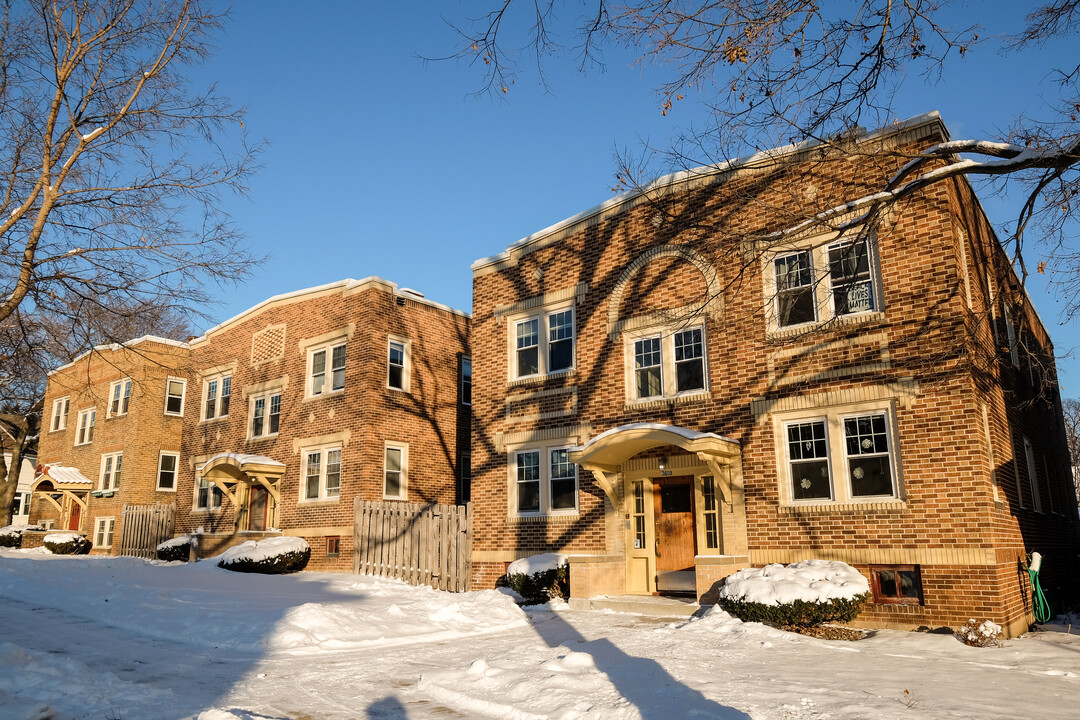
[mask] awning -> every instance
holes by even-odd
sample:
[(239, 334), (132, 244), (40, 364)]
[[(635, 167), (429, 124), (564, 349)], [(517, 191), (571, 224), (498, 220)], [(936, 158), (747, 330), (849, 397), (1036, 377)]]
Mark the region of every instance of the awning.
[(45, 466), (42, 471), (34, 480), (31, 486), (31, 491), (39, 497), (45, 498), (62, 513), (62, 507), (53, 496), (57, 494), (67, 496), (84, 508), (86, 507), (86, 495), (93, 487), (93, 481), (85, 477), (77, 468), (58, 466)]
[(235, 505), (239, 506), (238, 500), (232, 489), (239, 483), (250, 485), (260, 485), (266, 489), (277, 503), (281, 501), (276, 484), (285, 471), (285, 464), (265, 456), (249, 454), (225, 452), (214, 455), (196, 469), (196, 476), (213, 484)]

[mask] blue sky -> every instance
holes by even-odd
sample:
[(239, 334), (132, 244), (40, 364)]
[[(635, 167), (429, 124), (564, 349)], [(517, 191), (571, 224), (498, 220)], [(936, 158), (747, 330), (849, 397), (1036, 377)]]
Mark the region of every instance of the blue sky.
[[(690, 96), (664, 118), (653, 88), (662, 77), (658, 69), (632, 67), (632, 55), (608, 51), (605, 72), (575, 73), (573, 61), (550, 60), (546, 68), (550, 88), (545, 89), (534, 74), (523, 72), (505, 100), (471, 96), (482, 80), (479, 71), (457, 62), (424, 62), (419, 57), (445, 55), (455, 50), (458, 40), (443, 19), (474, 16), (487, 2), (368, 2), (298, 3), (282, 0), (238, 1), (213, 58), (194, 73), (196, 84), (217, 83), (221, 92), (249, 110), (246, 126), (251, 136), (270, 140), (249, 198), (231, 199), (228, 206), (254, 249), (270, 257), (248, 282), (224, 292), (221, 305), (207, 309), (214, 324), (276, 294), (346, 278), (377, 275), (424, 292), (429, 298), (464, 310), (471, 309), (471, 262), (612, 196), (616, 149), (636, 149), (643, 140), (663, 146), (679, 129), (703, 117)], [(903, 89), (897, 114), (901, 118), (939, 109), (954, 138), (994, 136), (1020, 112), (1040, 117), (1058, 90), (1047, 74), (1051, 66), (1075, 61), (1075, 49), (1063, 42), (1025, 54), (1001, 55), (992, 39), (949, 68), (941, 83), (912, 76)], [(983, 2), (953, 13), (956, 25), (984, 22), (983, 38), (1018, 27), (1024, 11), (1016, 2)], [(1058, 306), (1040, 275), (1029, 281), (1031, 293), (1061, 355), (1080, 344), (1076, 324), (1060, 325)], [(1080, 359), (1059, 358), (1064, 396), (1080, 396)], [(980, 193), (987, 210), (1000, 230), (1015, 211), (1015, 201)]]

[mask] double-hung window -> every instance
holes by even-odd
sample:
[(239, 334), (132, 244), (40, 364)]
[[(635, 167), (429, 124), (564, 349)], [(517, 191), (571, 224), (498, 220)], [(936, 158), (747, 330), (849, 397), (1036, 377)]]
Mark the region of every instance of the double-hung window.
[(316, 397), (344, 390), (345, 384), (346, 343), (343, 342), (309, 349), (308, 364), (308, 397)]
[(630, 383), (633, 400), (649, 400), (680, 395), (700, 393), (707, 390), (705, 335), (703, 327), (694, 327), (652, 335), (632, 337), (627, 351), (632, 363)]
[(387, 344), (387, 387), (408, 392), (410, 388), (410, 342), (404, 338), (390, 337)]
[(96, 548), (110, 548), (113, 542), (115, 522), (114, 517), (108, 517), (104, 518), (96, 518), (93, 546)]
[(255, 439), (275, 436), (279, 433), (281, 409), (281, 390), (275, 390), (251, 397), (250, 404), (250, 438)]
[(179, 455), (176, 453), (160, 452), (159, 457), (159, 461), (157, 485), (157, 490), (162, 491), (176, 491), (176, 479), (179, 462)]
[(66, 429), (70, 400), (70, 396), (65, 396), (54, 400), (52, 407), (52, 411), (50, 427), (50, 431), (60, 431)]
[(569, 447), (524, 449), (514, 452), (513, 481), (514, 512), (520, 515), (555, 514), (571, 513), (577, 510), (578, 480), (578, 466), (569, 460)]
[(231, 375), (226, 375), (205, 379), (203, 387), (203, 420), (209, 420), (218, 417), (226, 417), (229, 413), (231, 398)]
[(408, 445), (404, 443), (393, 443), (387, 442), (384, 447), (384, 486), (383, 495), (384, 499), (407, 499), (408, 461)]
[(96, 416), (96, 408), (88, 408), (80, 411), (78, 417), (78, 424), (75, 445), (89, 444), (93, 441)]
[(767, 267), (766, 291), (771, 293), (773, 329), (791, 328), (840, 317), (873, 312), (880, 309), (874, 257), (875, 242), (871, 236), (825, 243), (814, 247), (805, 247), (774, 255)]
[(165, 413), (166, 415), (183, 416), (184, 404), (186, 389), (186, 380), (179, 378), (170, 377), (167, 379)]
[(340, 447), (309, 449), (304, 452), (304, 467), (303, 500), (311, 501), (333, 499), (340, 496), (341, 474), (341, 462), (342, 452)]
[(101, 470), (98, 489), (102, 491), (113, 491), (118, 489), (121, 478), (123, 457), (121, 452), (102, 455), (101, 466)]
[(127, 414), (129, 407), (132, 385), (132, 381), (126, 378), (111, 383), (107, 416), (110, 417)]
[(834, 411), (815, 417), (802, 417), (781, 422), (780, 428), (785, 486), (783, 496), (793, 503), (853, 502), (899, 498), (898, 461), (896, 453), (891, 410), (883, 407), (849, 412)]
[(223, 493), (217, 486), (204, 479), (200, 478), (197, 482), (195, 508), (202, 510), (212, 510), (220, 508), (222, 504)]
[(572, 369), (575, 363), (575, 325), (573, 308), (567, 307), (535, 316), (517, 319), (512, 324), (512, 356), (511, 371), (514, 378), (521, 378), (556, 373)]
[(462, 356), (460, 360), (459, 375), (459, 396), (461, 404), (466, 405), (472, 405), (472, 375), (471, 358), (468, 356)]

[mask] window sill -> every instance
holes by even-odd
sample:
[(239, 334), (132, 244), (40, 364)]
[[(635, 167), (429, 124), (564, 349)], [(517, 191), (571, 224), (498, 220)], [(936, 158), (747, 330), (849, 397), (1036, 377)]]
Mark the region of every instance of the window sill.
[(183, 413), (174, 413), (166, 412), (162, 414), (166, 417), (184, 418), (183, 417)]
[(216, 423), (223, 420), (227, 420), (231, 417), (228, 415), (224, 415), (211, 418), (206, 418), (200, 419), (198, 424), (201, 425)]
[(531, 375), (506, 381), (506, 388), (510, 389), (518, 387), (525, 387), (529, 386), (540, 385), (550, 380), (576, 376), (576, 368), (570, 368), (568, 369), (546, 374)]
[(869, 312), (830, 318), (825, 320), (782, 328), (770, 326), (766, 334), (766, 339), (785, 339), (808, 334), (837, 327), (863, 324), (886, 320), (884, 311)]
[(683, 404), (707, 401), (714, 399), (711, 391), (706, 390), (663, 397), (628, 400), (624, 405), (624, 411), (657, 409), (666, 407), (670, 404)]
[(176, 488), (164, 488), (158, 487), (157, 489), (156, 487), (156, 492), (174, 493), (176, 492)]
[(300, 507), (312, 507), (332, 505), (337, 505), (340, 501), (340, 497), (333, 498), (305, 499), (298, 500), (297, 505)]
[(580, 520), (580, 512), (576, 510), (572, 512), (568, 512), (544, 514), (516, 515), (508, 515), (506, 519), (506, 524), (523, 524), (530, 523), (549, 522), (553, 521), (571, 523)]
[(254, 443), (277, 439), (279, 437), (279, 433), (270, 434), (256, 437), (249, 437), (245, 439), (245, 443), (249, 444)]
[(213, 514), (222, 513), (222, 507), (212, 508), (201, 508), (193, 507), (190, 512), (193, 514)]
[(844, 502), (832, 502), (828, 501), (800, 504), (782, 505), (778, 508), (781, 514), (816, 514), (849, 513), (904, 512), (908, 509), (906, 501), (894, 499), (887, 500)]
[(302, 401), (302, 403), (306, 403), (335, 397), (342, 396), (345, 394), (344, 388), (340, 390), (325, 392), (321, 394), (312, 396), (305, 396)]
[(74, 447), (82, 447), (90, 445), (92, 445), (93, 441), (91, 440), (92, 441), (81, 443), (76, 443), (72, 446)]

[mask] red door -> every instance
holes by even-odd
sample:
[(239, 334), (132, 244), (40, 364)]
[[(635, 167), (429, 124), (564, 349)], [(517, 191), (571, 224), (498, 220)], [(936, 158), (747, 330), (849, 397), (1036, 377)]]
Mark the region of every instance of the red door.
[(77, 531), (80, 529), (81, 511), (81, 506), (76, 502), (72, 501), (71, 503), (68, 530), (71, 531)]

